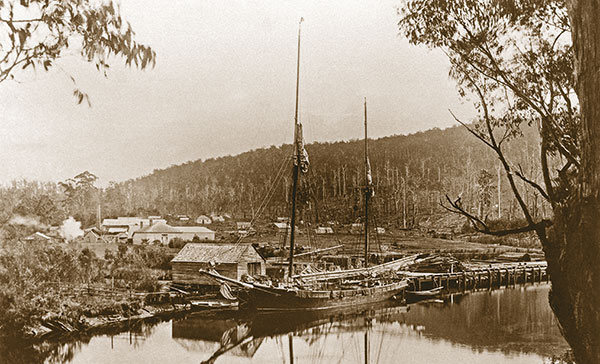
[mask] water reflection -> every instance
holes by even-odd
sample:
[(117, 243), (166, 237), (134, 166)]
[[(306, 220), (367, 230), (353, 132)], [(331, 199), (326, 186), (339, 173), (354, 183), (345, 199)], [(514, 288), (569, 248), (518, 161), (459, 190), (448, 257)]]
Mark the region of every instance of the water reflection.
[(544, 363), (544, 358), (564, 352), (568, 348), (559, 332), (548, 304), (548, 286), (535, 286), (449, 297), (440, 302), (421, 303), (405, 307), (388, 305), (345, 311), (277, 314), (221, 313), (202, 313), (154, 325), (142, 325), (124, 333), (91, 337), (69, 343), (62, 343), (51, 350), (49, 344), (39, 350), (0, 346), (0, 362), (21, 363), (168, 363), (366, 363), (447, 363), (451, 362), (522, 363)]
[(411, 314), (405, 317), (405, 323), (411, 325), (421, 325), (426, 328), (422, 333), (428, 337), (445, 340), (460, 344), (467, 345), (475, 350), (499, 350), (506, 354), (524, 352), (547, 356), (556, 355), (556, 347), (566, 350), (567, 346), (559, 331), (556, 320), (548, 304), (548, 286), (538, 286), (472, 293), (468, 295), (454, 297), (454, 303), (442, 305), (432, 304), (416, 305), (411, 307)]

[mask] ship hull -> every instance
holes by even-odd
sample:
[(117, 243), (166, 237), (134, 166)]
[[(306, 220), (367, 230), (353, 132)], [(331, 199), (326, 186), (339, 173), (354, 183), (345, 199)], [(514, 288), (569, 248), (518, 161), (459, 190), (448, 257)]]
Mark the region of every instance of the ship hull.
[(386, 285), (367, 288), (361, 288), (350, 290), (313, 291), (307, 290), (289, 290), (261, 287), (250, 288), (246, 291), (248, 295), (247, 299), (249, 307), (261, 311), (291, 311), (324, 310), (372, 304), (385, 301), (395, 297), (402, 297), (407, 286), (406, 281), (402, 281)]

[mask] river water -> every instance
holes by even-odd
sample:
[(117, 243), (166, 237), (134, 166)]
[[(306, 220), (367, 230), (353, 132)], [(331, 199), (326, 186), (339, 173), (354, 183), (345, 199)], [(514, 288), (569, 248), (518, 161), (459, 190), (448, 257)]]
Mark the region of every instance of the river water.
[(569, 348), (561, 336), (548, 303), (548, 284), (491, 291), (482, 291), (448, 297), (441, 301), (412, 304), (407, 307), (386, 305), (357, 310), (338, 311), (333, 313), (252, 315), (240, 312), (233, 314), (216, 314), (196, 313), (186, 317), (149, 325), (141, 325), (130, 331), (112, 335), (99, 335), (80, 341), (20, 350), (13, 346), (0, 349), (0, 362), (21, 363), (69, 363), (78, 364), (101, 363), (105, 364), (126, 363), (333, 363), (547, 363), (553, 355), (561, 355)]

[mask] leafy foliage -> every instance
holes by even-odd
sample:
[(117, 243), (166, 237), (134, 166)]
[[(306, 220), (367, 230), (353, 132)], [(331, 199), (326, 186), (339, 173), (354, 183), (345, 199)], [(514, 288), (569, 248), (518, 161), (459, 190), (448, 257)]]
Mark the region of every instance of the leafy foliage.
[(120, 313), (124, 308), (129, 309), (138, 304), (134, 297), (125, 297), (129, 300), (120, 305), (118, 295), (113, 299), (76, 293), (93, 284), (110, 288), (112, 283), (117, 287), (145, 290), (154, 290), (158, 287), (157, 278), (161, 273), (157, 270), (169, 268), (169, 263), (172, 256), (165, 247), (138, 247), (131, 249), (122, 245), (117, 253), (110, 252), (104, 259), (98, 257), (90, 250), (86, 248), (79, 250), (64, 244), (52, 244), (31, 242), (3, 241), (0, 245), (0, 284), (3, 288), (0, 292), (0, 305), (4, 308), (0, 312), (0, 336), (6, 332), (17, 336), (45, 320), (60, 319), (77, 326), (82, 316), (106, 313)]
[[(600, 89), (596, 72), (600, 59), (596, 50), (600, 41), (599, 10), (597, 1), (541, 0), (476, 1), (406, 0), (399, 27), (413, 44), (421, 44), (444, 51), (452, 64), (451, 75), (456, 80), (462, 96), (475, 96), (475, 104), (480, 114), (480, 126), (472, 127), (463, 123), (474, 136), (496, 153), (504, 168), (506, 176), (526, 220), (526, 225), (521, 228), (497, 231), (460, 205), (460, 199), (453, 200), (448, 197), (449, 210), (467, 217), (478, 231), (497, 236), (527, 231), (535, 231), (544, 249), (552, 284), (550, 303), (561, 327), (561, 331), (573, 350), (573, 356), (578, 364), (600, 362), (600, 333), (599, 296), (588, 288), (600, 280), (600, 272), (597, 263), (599, 240), (598, 215), (600, 176), (600, 148), (597, 142)], [(524, 175), (520, 166), (511, 163), (502, 144), (514, 136), (526, 124), (537, 125), (541, 139), (539, 162), (543, 183), (532, 180)], [(517, 178), (534, 189), (552, 206), (553, 220), (537, 219), (523, 199), (522, 190), (515, 182)]]
[[(411, 43), (444, 50), (452, 65), (450, 75), (456, 80), (461, 94), (466, 97), (474, 97), (474, 103), (481, 116), (479, 124), (472, 129), (475, 135), (492, 148), (492, 134), (499, 132), (496, 143), (500, 150), (505, 140), (519, 136), (522, 125), (537, 125), (543, 142), (540, 153), (546, 196), (552, 203), (564, 201), (572, 181), (567, 181), (560, 175), (571, 173), (578, 167), (581, 153), (578, 132), (580, 120), (576, 97), (574, 97), (573, 58), (570, 30), (570, 24), (565, 1), (512, 0), (508, 1), (475, 1), (407, 0), (399, 11), (401, 15), (400, 28)], [(561, 156), (566, 163), (559, 168), (560, 173), (552, 173), (547, 159)], [(554, 194), (554, 185), (559, 187)]]
[[(122, 19), (118, 6), (113, 1), (45, 0), (5, 0), (0, 2), (0, 82), (14, 78), (17, 70), (31, 68), (40, 68), (46, 71), (55, 65), (56, 60), (62, 56), (67, 49), (77, 49), (84, 60), (91, 63), (106, 76), (110, 67), (109, 62), (112, 57), (122, 58), (128, 66), (134, 65), (142, 69), (155, 64), (156, 54), (150, 47), (137, 43), (134, 38), (134, 32), (129, 24)], [(82, 91), (75, 87), (74, 94), (79, 104), (85, 100), (89, 105), (89, 97)]]

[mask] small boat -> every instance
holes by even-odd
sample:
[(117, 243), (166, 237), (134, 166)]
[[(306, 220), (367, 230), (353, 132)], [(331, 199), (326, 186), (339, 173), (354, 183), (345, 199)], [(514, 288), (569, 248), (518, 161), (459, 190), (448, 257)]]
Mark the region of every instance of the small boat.
[(405, 291), (406, 297), (407, 300), (412, 301), (416, 301), (420, 300), (433, 298), (439, 296), (442, 292), (444, 287), (440, 286), (432, 289), (420, 291)]
[(236, 300), (232, 301), (231, 300), (215, 299), (204, 299), (198, 298), (200, 299), (190, 299), (189, 302), (192, 306), (192, 310), (199, 310), (220, 309), (224, 309), (233, 310), (238, 309), (240, 303)]

